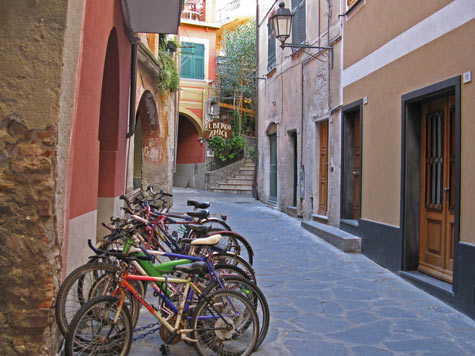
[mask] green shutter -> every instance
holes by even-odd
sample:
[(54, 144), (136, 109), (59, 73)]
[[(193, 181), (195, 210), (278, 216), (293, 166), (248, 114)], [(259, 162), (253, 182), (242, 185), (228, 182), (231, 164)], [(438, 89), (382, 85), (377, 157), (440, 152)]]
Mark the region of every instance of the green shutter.
[(181, 42), (181, 64), (180, 75), (182, 78), (199, 79), (204, 79), (204, 45), (195, 43), (187, 42)]
[(194, 47), (194, 79), (204, 79), (204, 45), (202, 44), (196, 44), (195, 42)]

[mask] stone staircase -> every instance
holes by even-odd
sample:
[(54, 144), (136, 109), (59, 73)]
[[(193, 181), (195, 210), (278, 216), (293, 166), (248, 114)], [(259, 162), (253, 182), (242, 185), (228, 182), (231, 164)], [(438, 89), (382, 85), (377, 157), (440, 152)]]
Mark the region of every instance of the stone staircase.
[(243, 166), (236, 172), (231, 176), (223, 180), (217, 181), (214, 185), (209, 187), (209, 191), (246, 195), (252, 195), (253, 184), (254, 180), (254, 173), (255, 169), (254, 162), (247, 160)]

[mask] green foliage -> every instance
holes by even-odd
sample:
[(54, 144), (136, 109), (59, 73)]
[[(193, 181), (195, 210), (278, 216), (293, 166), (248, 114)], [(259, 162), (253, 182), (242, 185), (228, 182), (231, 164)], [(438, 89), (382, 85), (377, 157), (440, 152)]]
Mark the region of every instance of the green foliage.
[(239, 26), (232, 32), (226, 31), (223, 35), (223, 39), (221, 44), (226, 56), (218, 58), (217, 73), (220, 84), (220, 97), (230, 97), (242, 94), (243, 98), (251, 99), (251, 107), (253, 106), (256, 90), (256, 82), (255, 78), (256, 68), (256, 24), (254, 19), (244, 24)]
[(219, 136), (215, 136), (208, 141), (208, 146), (213, 150), (215, 157), (224, 162), (229, 161), (235, 158), (244, 149), (245, 143), (244, 139), (240, 136), (234, 136), (230, 139), (226, 141), (223, 137)]
[(179, 77), (175, 60), (168, 54), (164, 45), (160, 45), (158, 53), (158, 60), (161, 66), (160, 77), (158, 84), (159, 89), (161, 95), (164, 95), (167, 91), (174, 92), (178, 90), (179, 84)]

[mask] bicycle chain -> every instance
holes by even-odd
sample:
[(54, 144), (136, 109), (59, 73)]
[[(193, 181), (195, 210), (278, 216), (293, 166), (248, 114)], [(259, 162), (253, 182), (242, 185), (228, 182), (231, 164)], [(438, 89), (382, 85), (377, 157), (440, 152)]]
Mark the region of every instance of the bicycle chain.
[(152, 328), (157, 325), (159, 325), (159, 326), (143, 334), (133, 337), (133, 341), (141, 340), (142, 339), (148, 336), (153, 334), (159, 330), (160, 330), (161, 324), (160, 326), (160, 322), (156, 322), (139, 328), (134, 329), (134, 333), (136, 332), (140, 332), (150, 328)]

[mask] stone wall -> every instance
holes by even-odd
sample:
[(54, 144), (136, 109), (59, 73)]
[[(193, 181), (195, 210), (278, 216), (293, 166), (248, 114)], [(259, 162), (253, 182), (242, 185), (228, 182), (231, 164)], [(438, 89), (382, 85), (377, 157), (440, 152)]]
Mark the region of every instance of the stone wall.
[(218, 181), (225, 181), (229, 177), (230, 177), (240, 170), (240, 168), (244, 166), (246, 160), (243, 159), (239, 161), (219, 169), (211, 171), (207, 171), (205, 174), (205, 189), (208, 190), (210, 186), (216, 186)]
[(56, 216), (58, 163), (58, 122), (60, 113), (62, 77), (65, 66), (63, 60), (65, 55), (64, 46), (68, 2), (64, 0), (0, 2), (0, 72), (2, 76), (0, 83), (0, 247), (2, 251), (0, 258), (0, 299), (2, 306), (0, 313), (0, 349), (2, 355), (52, 355), (51, 337), (54, 332), (53, 306), (54, 298), (61, 275), (61, 240), (58, 236), (59, 223)]

